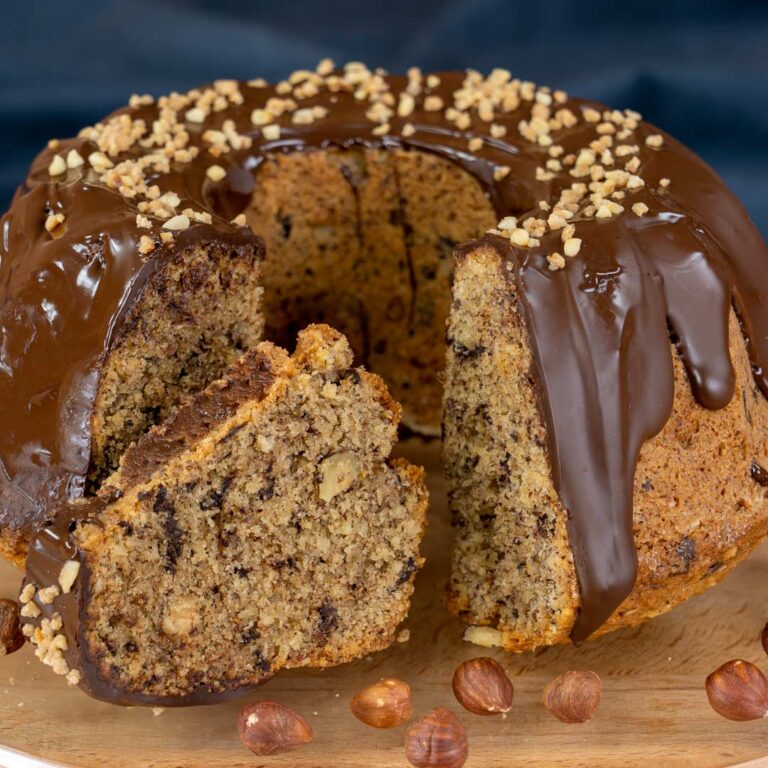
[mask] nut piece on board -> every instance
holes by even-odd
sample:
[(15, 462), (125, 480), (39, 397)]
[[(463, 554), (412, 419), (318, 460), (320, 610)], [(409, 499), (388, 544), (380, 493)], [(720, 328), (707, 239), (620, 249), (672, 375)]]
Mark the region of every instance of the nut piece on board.
[(490, 715), (506, 713), (511, 709), (513, 698), (513, 685), (502, 666), (492, 658), (480, 657), (462, 663), (456, 668), (453, 678), (453, 691), (460, 704), (472, 713), (480, 715)]
[(600, 702), (602, 689), (602, 683), (600, 678), (595, 672), (587, 671), (568, 671), (550, 682), (546, 687), (543, 694), (543, 701), (548, 710), (557, 718), (565, 723), (581, 723), (586, 722), (592, 718)]
[(357, 693), (351, 702), (350, 707), (352, 713), (357, 719), (370, 726), (377, 728), (391, 728), (401, 725), (411, 718), (412, 708), (410, 697), (410, 686), (404, 681), (393, 678), (384, 678), (378, 682), (368, 686)]
[(725, 663), (707, 677), (705, 687), (710, 704), (716, 712), (727, 719), (739, 721), (758, 719), (768, 715), (768, 681), (760, 670), (749, 662), (741, 660), (733, 660)]
[(291, 709), (276, 702), (261, 701), (242, 708), (237, 723), (238, 732), (243, 745), (256, 755), (271, 755), (293, 750), (311, 741), (313, 735), (312, 728), (303, 717)]
[(414, 722), (407, 731), (405, 743), (405, 755), (409, 762), (417, 768), (461, 768), (467, 760), (468, 752), (468, 744), (465, 731), (461, 723), (454, 713), (445, 708), (436, 708), (426, 716)]

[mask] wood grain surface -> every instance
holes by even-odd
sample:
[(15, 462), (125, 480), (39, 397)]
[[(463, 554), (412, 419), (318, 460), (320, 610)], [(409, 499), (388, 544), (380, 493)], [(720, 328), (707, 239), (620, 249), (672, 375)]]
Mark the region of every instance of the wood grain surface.
[[(402, 677), (412, 685), (416, 715), (440, 705), (454, 708), (466, 727), (471, 747), (467, 768), (510, 768), (514, 766), (603, 767), (768, 765), (768, 720), (744, 723), (725, 721), (709, 708), (703, 685), (706, 674), (731, 657), (751, 660), (768, 672), (768, 661), (758, 639), (768, 615), (768, 546), (764, 545), (718, 587), (642, 627), (606, 636), (579, 649), (562, 647), (520, 656), (482, 650), (462, 642), (463, 625), (445, 611), (443, 595), (451, 537), (436, 446), (410, 441), (402, 452), (428, 467), (432, 495), (429, 532), (424, 546), (428, 564), (419, 576), (411, 615), (403, 626), (410, 630), (410, 640), (369, 658), (327, 671), (304, 670), (282, 674), (240, 701), (208, 707), (170, 710), (155, 715), (151, 709), (116, 707), (94, 701), (66, 685), (35, 660), (29, 647), (0, 661), (0, 745), (67, 766), (125, 768), (252, 768), (266, 766), (298, 768), (407, 767), (402, 746), (405, 728), (379, 732), (358, 722), (349, 714), (349, 700), (359, 688), (384, 676)], [(314, 742), (298, 751), (264, 759), (250, 754), (240, 743), (234, 726), (241, 704), (263, 698), (281, 701), (303, 713), (315, 729)], [(474, 716), (458, 707), (451, 690), (451, 677), (457, 662), (478, 655), (492, 655), (507, 668), (515, 684), (515, 704), (507, 718)], [(564, 725), (554, 719), (539, 701), (547, 680), (568, 669), (593, 669), (604, 678), (603, 701), (593, 721), (583, 725)], [(19, 575), (11, 567), (0, 565), (0, 596), (15, 596)], [(9, 752), (0, 755), (0, 766), (32, 765)]]

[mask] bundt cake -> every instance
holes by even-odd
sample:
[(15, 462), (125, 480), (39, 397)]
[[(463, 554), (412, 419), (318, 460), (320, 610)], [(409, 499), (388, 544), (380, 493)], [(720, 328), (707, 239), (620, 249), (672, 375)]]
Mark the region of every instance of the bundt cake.
[(38, 657), (98, 698), (124, 703), (176, 705), (214, 701), (249, 689), (284, 667), (334, 665), (387, 646), (407, 611), (414, 575), (420, 566), (419, 545), (425, 523), (426, 495), (422, 470), (401, 459), (388, 461), (401, 411), (378, 376), (353, 367), (348, 341), (325, 325), (303, 330), (293, 357), (266, 341), (247, 353), (226, 374), (127, 449), (117, 471), (105, 481), (98, 496), (62, 504), (52, 525), (43, 527), (31, 543), (22, 598), (23, 629), (35, 645)]
[(442, 397), (445, 468), (457, 537), (449, 604), (472, 625), (468, 638), (520, 651), (642, 621), (720, 579), (767, 531), (768, 457), (761, 438), (766, 390), (768, 251), (744, 210), (712, 170), (683, 146), (630, 111), (617, 111), (515, 78), (507, 71), (393, 75), (353, 62), (340, 69), (328, 61), (276, 84), (228, 81), (158, 99), (136, 95), (126, 107), (70, 140), (54, 140), (36, 160), (1, 224), (0, 261), (0, 402), (9, 404), (0, 417), (0, 537), (8, 555), (22, 562), (29, 537), (67, 501), (99, 495), (130, 444), (211, 381), (261, 334), (285, 344), (307, 322), (329, 322), (348, 336), (358, 360), (383, 375), (413, 431), (438, 433)]

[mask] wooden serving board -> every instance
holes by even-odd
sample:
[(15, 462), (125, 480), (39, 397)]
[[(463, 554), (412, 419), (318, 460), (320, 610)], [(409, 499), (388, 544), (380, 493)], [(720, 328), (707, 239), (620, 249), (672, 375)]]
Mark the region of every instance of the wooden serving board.
[[(295, 671), (281, 674), (245, 699), (216, 706), (174, 710), (126, 709), (97, 702), (67, 686), (34, 658), (30, 647), (0, 661), (0, 745), (0, 765), (9, 768), (56, 764), (86, 768), (233, 768), (263, 766), (286, 768), (407, 768), (402, 746), (405, 727), (383, 732), (369, 728), (352, 718), (347, 705), (357, 689), (384, 676), (400, 677), (411, 683), (416, 715), (440, 705), (456, 710), (467, 729), (471, 749), (466, 768), (510, 768), (514, 766), (603, 767), (768, 765), (768, 720), (734, 724), (711, 711), (702, 685), (707, 674), (729, 658), (752, 660), (768, 672), (768, 661), (758, 638), (768, 615), (768, 545), (764, 545), (718, 587), (642, 627), (606, 636), (579, 649), (564, 647), (518, 656), (477, 648), (462, 642), (463, 625), (444, 608), (443, 592), (448, 570), (451, 535), (439, 462), (439, 447), (413, 440), (401, 452), (428, 467), (432, 500), (425, 550), (427, 565), (419, 576), (411, 614), (404, 626), (410, 630), (410, 640), (366, 659), (327, 671)], [(234, 726), (241, 704), (262, 698), (283, 702), (304, 714), (315, 729), (314, 741), (297, 752), (259, 759), (241, 746)], [(492, 655), (509, 670), (515, 685), (515, 704), (507, 718), (475, 716), (461, 709), (451, 694), (451, 677), (458, 662), (479, 655)], [(550, 679), (567, 669), (597, 670), (604, 682), (603, 701), (593, 721), (583, 725), (565, 725), (554, 719), (540, 703), (541, 690)], [(19, 574), (4, 565), (0, 569), (0, 596), (16, 597)], [(29, 761), (12, 750), (43, 759)]]

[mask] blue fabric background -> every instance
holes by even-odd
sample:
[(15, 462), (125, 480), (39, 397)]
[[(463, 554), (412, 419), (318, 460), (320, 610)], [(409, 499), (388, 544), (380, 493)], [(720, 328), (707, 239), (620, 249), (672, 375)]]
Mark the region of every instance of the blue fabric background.
[(2, 0), (0, 19), (0, 209), (4, 209), (34, 154), (50, 137), (69, 135), (125, 102), (131, 92), (159, 93), (194, 86), (218, 77), (280, 77), (329, 55), (338, 62), (356, 58), (400, 72), (415, 63), (427, 69), (508, 67), (517, 76), (558, 87), (620, 107), (631, 107), (692, 146), (719, 171), (744, 201), (757, 224), (768, 236), (768, 2), (737, 0), (579, 0), (530, 0), (524, 3), (495, 0), (327, 0), (318, 3), (289, 0), (126, 0), (97, 2), (86, 0)]

